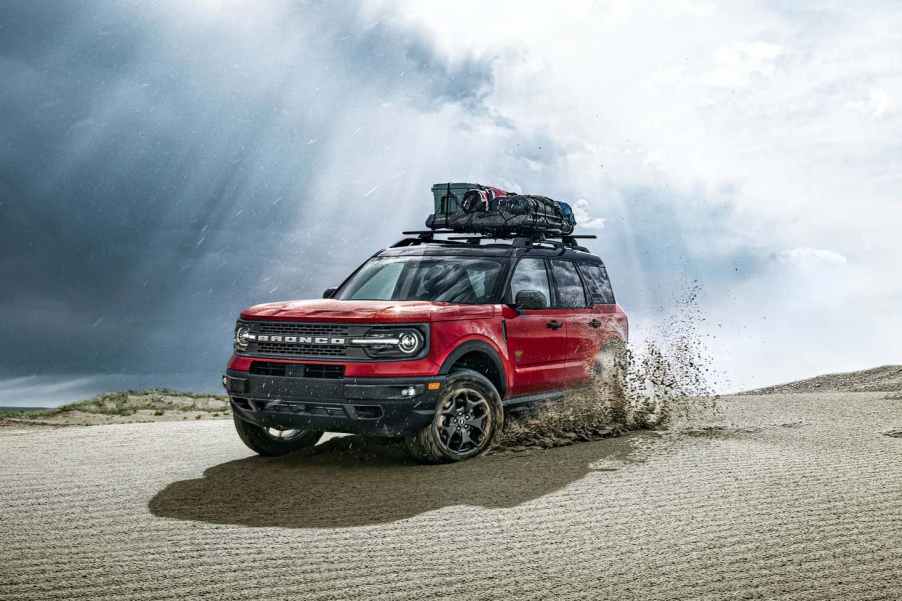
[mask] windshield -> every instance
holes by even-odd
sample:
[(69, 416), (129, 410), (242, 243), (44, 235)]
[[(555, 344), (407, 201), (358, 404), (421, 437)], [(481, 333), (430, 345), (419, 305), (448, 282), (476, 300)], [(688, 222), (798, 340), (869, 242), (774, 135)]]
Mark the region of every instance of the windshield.
[(466, 304), (481, 304), (493, 302), (496, 287), (504, 265), (499, 261), (490, 259), (449, 256), (407, 257), (374, 258), (367, 262), (341, 289), (336, 298), (343, 300), (422, 300)]

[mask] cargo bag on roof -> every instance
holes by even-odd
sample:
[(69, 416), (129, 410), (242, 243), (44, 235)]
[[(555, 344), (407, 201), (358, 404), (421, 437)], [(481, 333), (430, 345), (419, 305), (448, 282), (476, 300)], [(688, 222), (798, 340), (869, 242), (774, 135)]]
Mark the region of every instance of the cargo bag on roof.
[(470, 184), (437, 184), (433, 187), (436, 203), (436, 212), (427, 219), (426, 226), (433, 229), (448, 229), (463, 233), (498, 234), (571, 234), (576, 223), (570, 205), (541, 196), (510, 194), (500, 189)]

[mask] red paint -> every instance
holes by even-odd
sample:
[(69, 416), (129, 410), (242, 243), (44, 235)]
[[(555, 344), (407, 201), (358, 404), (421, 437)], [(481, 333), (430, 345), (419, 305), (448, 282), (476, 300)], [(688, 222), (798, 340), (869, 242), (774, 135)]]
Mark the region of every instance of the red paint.
[[(508, 397), (570, 387), (583, 382), (587, 376), (586, 367), (609, 339), (615, 337), (626, 340), (628, 335), (627, 317), (619, 305), (597, 305), (593, 307), (572, 309), (558, 308), (528, 310), (519, 314), (507, 305), (466, 305), (421, 301), (345, 301), (323, 299), (272, 303), (252, 307), (241, 312), (241, 319), (385, 324), (430, 323), (430, 351), (426, 358), (414, 360), (353, 362), (348, 360), (264, 359), (289, 363), (344, 363), (346, 377), (396, 377), (437, 375), (447, 359), (461, 345), (470, 341), (481, 341), (495, 351), (503, 366)], [(246, 372), (255, 358), (233, 355), (228, 369)], [(558, 330), (548, 326), (551, 321), (563, 324)], [(598, 327), (591, 327), (590, 322), (599, 323)]]
[(442, 302), (418, 301), (340, 301), (332, 299), (309, 300), (269, 303), (251, 307), (241, 312), (241, 318), (252, 320), (256, 319), (294, 321), (298, 320), (309, 321), (386, 324), (485, 318), (493, 316), (495, 309), (493, 305), (461, 305)]

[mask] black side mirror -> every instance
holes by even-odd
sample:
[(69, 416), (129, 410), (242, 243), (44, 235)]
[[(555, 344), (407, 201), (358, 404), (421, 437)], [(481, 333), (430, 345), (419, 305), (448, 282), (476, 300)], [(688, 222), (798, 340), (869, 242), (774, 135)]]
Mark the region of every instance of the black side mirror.
[(547, 308), (548, 304), (546, 297), (542, 292), (535, 290), (520, 290), (515, 297), (515, 306), (521, 310), (530, 309), (538, 309)]
[(336, 288), (327, 288), (323, 293), (322, 298), (326, 299), (331, 298), (334, 296), (338, 289)]

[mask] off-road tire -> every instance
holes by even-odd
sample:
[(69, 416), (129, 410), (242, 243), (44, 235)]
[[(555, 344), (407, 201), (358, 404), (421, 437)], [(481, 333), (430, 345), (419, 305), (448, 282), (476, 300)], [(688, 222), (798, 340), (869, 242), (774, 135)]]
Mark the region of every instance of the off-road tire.
[[(414, 435), (405, 438), (405, 443), (410, 454), (419, 462), (431, 464), (461, 461), (477, 456), (492, 448), (498, 441), (503, 430), (504, 412), (500, 396), (492, 382), (478, 372), (462, 368), (451, 373), (444, 385), (436, 405), (436, 413), (432, 422)], [(487, 404), (485, 433), (479, 445), (464, 452), (454, 452), (442, 441), (442, 431), (443, 409), (447, 403), (468, 394), (464, 391), (475, 391)]]
[(315, 446), (322, 436), (324, 432), (308, 430), (300, 432), (295, 436), (285, 439), (276, 438), (269, 434), (266, 429), (241, 419), (238, 415), (232, 414), (237, 433), (246, 446), (260, 455), (273, 457), (280, 456), (299, 450)]

